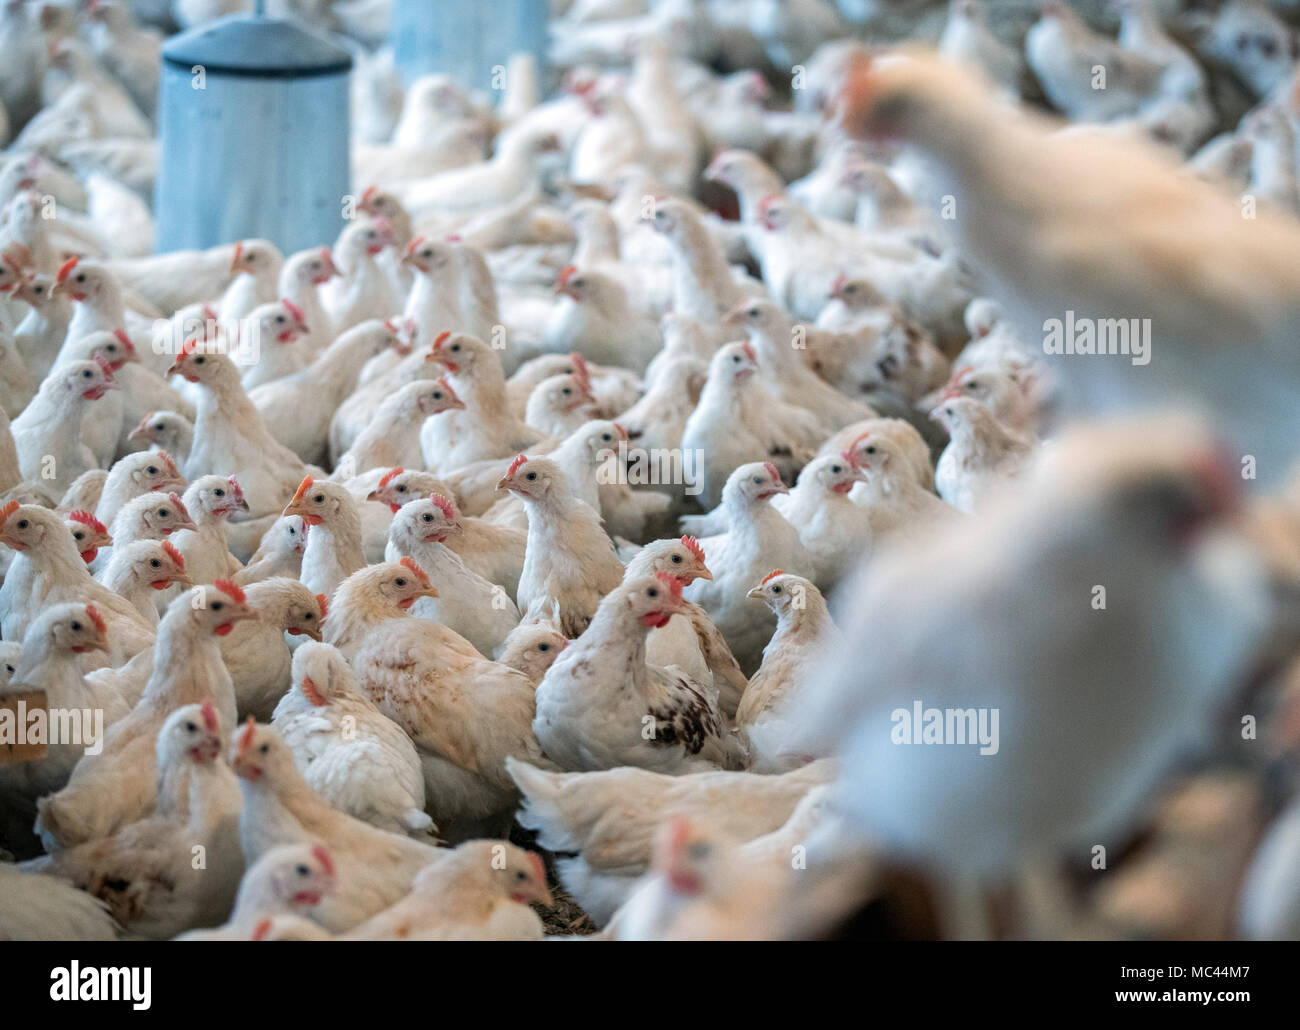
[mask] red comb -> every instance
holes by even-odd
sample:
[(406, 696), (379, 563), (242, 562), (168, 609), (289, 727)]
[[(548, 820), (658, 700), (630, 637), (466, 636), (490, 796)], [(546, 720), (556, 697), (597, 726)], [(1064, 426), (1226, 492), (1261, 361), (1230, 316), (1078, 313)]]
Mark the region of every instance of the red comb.
[(313, 485), (315, 480), (310, 476), (306, 476), (300, 484), (292, 498), (293, 503), (300, 500), (304, 495)]
[(781, 484), (781, 478), (778, 468), (771, 462), (764, 462), (764, 468), (772, 478), (776, 484)]
[(841, 457), (854, 468), (860, 467), (860, 464), (856, 456), (849, 451), (841, 451)]
[(570, 361), (574, 367), (574, 374), (584, 379), (589, 380), (590, 376), (588, 365), (584, 357), (580, 353), (574, 352), (569, 355)]
[(527, 851), (528, 860), (533, 870), (534, 874), (543, 885), (546, 881), (546, 874), (544, 862), (541, 857), (537, 852)]
[(444, 376), (438, 379), (438, 385), (445, 390), (453, 401), (459, 401), (459, 398), (454, 389)]
[(409, 255), (413, 255), (426, 240), (425, 236), (417, 236), (410, 241), (406, 248), (405, 254)]
[(204, 723), (208, 730), (214, 733), (218, 731), (219, 725), (217, 714), (213, 705), (209, 700), (202, 704), (201, 712)]
[(107, 633), (107, 625), (103, 617), (96, 607), (91, 604), (87, 604), (85, 610), (87, 616), (101, 634)]
[(254, 717), (250, 715), (247, 719), (244, 728), (240, 733), (238, 743), (238, 749), (242, 752), (251, 746), (256, 728)]
[(271, 931), (273, 924), (272, 918), (262, 918), (255, 926), (250, 936), (253, 941), (263, 941)]
[(293, 302), (287, 299), (283, 299), (281, 303), (287, 309), (297, 322), (301, 323), (305, 322), (305, 315), (301, 308)]
[(835, 278), (832, 288), (831, 294), (834, 295), (839, 293), (848, 282), (846, 274), (842, 273)]
[(404, 472), (403, 467), (396, 467), (389, 470), (381, 479), (378, 484), (378, 489), (382, 489), (388, 485), (393, 479)]
[(92, 528), (97, 533), (102, 534), (106, 532), (106, 527), (90, 512), (83, 510), (76, 510), (71, 513), (69, 517), (72, 520)]
[(325, 707), (328, 703), (328, 699), (322, 694), (312, 678), (309, 676), (305, 676), (300, 684), (300, 689), (304, 697), (315, 707)]
[(426, 583), (429, 582), (429, 578), (423, 569), (411, 558), (408, 556), (400, 559), (400, 564), (405, 567), (422, 581)]
[(563, 283), (567, 283), (577, 272), (577, 268), (573, 265), (569, 265), (562, 269), (558, 275), (558, 282)]
[(777, 576), (784, 575), (784, 571), (780, 569), (776, 569), (770, 573), (761, 581), (760, 586), (766, 583)]
[(618, 423), (613, 423), (613, 427), (624, 441), (628, 441), (629, 437), (626, 429)]
[(850, 444), (849, 449), (851, 451), (855, 451), (862, 442), (870, 436), (870, 432), (864, 432), (859, 436)]
[(168, 495), (169, 499), (178, 509), (180, 514), (186, 518), (190, 517), (186, 508), (180, 495), (171, 491)]
[(227, 478), (227, 482), (236, 499), (243, 499), (244, 495), (241, 487), (237, 480), (236, 476), (233, 475)]
[(113, 334), (118, 341), (122, 343), (129, 352), (134, 352), (135, 348), (129, 336), (124, 329), (114, 329)]
[(682, 583), (679, 579), (664, 572), (660, 572), (655, 575), (670, 591), (670, 592), (675, 599), (680, 599), (682, 595)]
[(451, 330), (444, 330), (435, 337), (432, 345), (434, 350), (438, 350), (451, 335)]
[(705, 562), (705, 555), (701, 546), (696, 538), (692, 536), (681, 536), (681, 543), (688, 548), (697, 560), (701, 562)]
[(443, 514), (449, 520), (454, 520), (455, 516), (455, 512), (453, 507), (448, 499), (438, 494), (432, 494), (429, 499)]
[(15, 500), (11, 500), (0, 509), (0, 526), (20, 507), (19, 502)]
[(246, 594), (241, 588), (230, 580), (218, 579), (213, 582), (213, 586), (220, 591), (224, 593), (237, 603), (242, 604), (246, 603)]
[(164, 551), (175, 564), (180, 572), (185, 572), (185, 561), (181, 552), (169, 541), (163, 541), (162, 546)]
[(170, 473), (175, 476), (179, 476), (179, 471), (173, 459), (167, 451), (161, 449), (158, 453), (158, 459), (166, 464)]
[(56, 279), (59, 284), (64, 283), (72, 271), (77, 265), (80, 259), (79, 256), (74, 255), (66, 260), (58, 271)]
[(329, 853), (323, 845), (317, 844), (312, 847), (312, 854), (322, 866), (328, 875), (335, 876), (335, 866)]
[(741, 346), (746, 356), (752, 363), (757, 364), (758, 358), (755, 350), (751, 343), (747, 340), (741, 343)]
[(758, 206), (758, 213), (760, 217), (765, 216), (770, 210), (773, 205), (781, 200), (780, 194), (769, 194), (762, 199)]
[(364, 189), (361, 195), (360, 203), (363, 208), (370, 204), (374, 197), (377, 191), (377, 187), (373, 184)]
[(323, 593), (319, 593), (315, 595), (320, 611), (322, 622), (328, 615), (328, 601), (327, 596)]
[(112, 368), (108, 362), (102, 357), (97, 356), (94, 360), (99, 367), (101, 371), (110, 382), (114, 379)]
[(507, 471), (506, 475), (508, 476), (512, 475), (528, 460), (526, 455), (520, 453), (512, 462)]

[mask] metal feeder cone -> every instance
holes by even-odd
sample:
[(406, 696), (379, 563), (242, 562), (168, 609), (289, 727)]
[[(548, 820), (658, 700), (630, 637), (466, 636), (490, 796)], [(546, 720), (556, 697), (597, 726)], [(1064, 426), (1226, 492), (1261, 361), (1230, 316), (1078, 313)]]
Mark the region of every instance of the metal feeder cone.
[(343, 207), (350, 187), (348, 79), (353, 60), (347, 51), (294, 20), (236, 14), (175, 37), (163, 46), (159, 112), (160, 164), (155, 193), (158, 252), (207, 247), (248, 237), (268, 238), (286, 253), (333, 241), (343, 226)]
[(396, 0), (392, 9), (390, 33), (397, 68), (407, 87), (425, 74), (447, 74), (464, 88), (499, 95), (504, 88), (505, 71), (514, 54), (532, 54), (540, 77), (546, 64), (549, 0), (470, 0)]

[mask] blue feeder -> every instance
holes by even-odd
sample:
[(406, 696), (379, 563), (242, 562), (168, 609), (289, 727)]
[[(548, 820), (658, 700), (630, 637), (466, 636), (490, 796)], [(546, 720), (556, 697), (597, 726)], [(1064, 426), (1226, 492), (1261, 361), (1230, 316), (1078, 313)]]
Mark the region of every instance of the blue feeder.
[(434, 73), (448, 74), (465, 89), (491, 91), (500, 82), (494, 82), (512, 55), (522, 52), (534, 55), (539, 71), (545, 68), (549, 6), (548, 0), (396, 0), (391, 17), (390, 31), (397, 68), (407, 86), (421, 76)]
[(159, 112), (160, 162), (155, 194), (158, 251), (205, 247), (248, 237), (268, 238), (287, 253), (332, 241), (343, 226), (343, 199), (350, 189), (348, 76), (353, 62), (348, 52), (294, 20), (235, 15), (175, 37), (163, 46)]

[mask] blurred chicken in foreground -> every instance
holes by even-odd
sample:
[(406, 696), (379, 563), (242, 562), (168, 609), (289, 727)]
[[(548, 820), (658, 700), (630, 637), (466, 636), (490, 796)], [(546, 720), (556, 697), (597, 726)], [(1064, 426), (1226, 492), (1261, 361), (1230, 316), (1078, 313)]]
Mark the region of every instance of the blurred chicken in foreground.
[[(1277, 479), (1289, 465), (1299, 424), (1300, 352), (1294, 343), (1300, 324), (1300, 222), (1255, 207), (1185, 174), (1155, 148), (1099, 134), (1052, 135), (1052, 122), (1009, 106), (967, 71), (918, 52), (860, 60), (850, 72), (841, 101), (842, 124), (853, 135), (910, 142), (938, 164), (945, 192), (953, 197), (963, 252), (1030, 341), (1041, 336), (1048, 354), (1053, 320), (1059, 321), (1067, 351), (1090, 329), (1094, 345), (1125, 343), (1124, 353), (1078, 353), (1060, 363), (1067, 401), (1080, 411), (1179, 402), (1215, 412), (1215, 424), (1240, 453), (1256, 456), (1260, 480)], [(1136, 363), (1137, 334), (1147, 334), (1149, 365)]]

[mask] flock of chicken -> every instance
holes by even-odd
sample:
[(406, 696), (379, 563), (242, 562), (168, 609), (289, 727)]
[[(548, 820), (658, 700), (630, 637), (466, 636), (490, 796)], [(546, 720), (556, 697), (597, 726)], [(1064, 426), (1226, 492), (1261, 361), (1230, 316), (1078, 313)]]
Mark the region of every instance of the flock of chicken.
[[(154, 110), (161, 32), (246, 6), (237, 2), (6, 2), (0, 8), (4, 153), (0, 194), (0, 749), (27, 699), (50, 712), (45, 751), (0, 769), (0, 938), (304, 939), (817, 938), (855, 926), (898, 936), (1293, 936), (1300, 932), (1300, 807), (1291, 801), (1300, 736), (1300, 479), (1286, 480), (1296, 438), (1300, 93), (1295, 30), (1255, 0), (1189, 10), (1176, 0), (1120, 0), (1118, 41), (1060, 2), (1028, 7), (925, 0), (575, 0), (553, 4), (551, 60), (563, 86), (545, 97), (531, 57), (513, 58), (496, 104), (436, 74), (402, 89), (383, 46), (384, 0), (302, 0), (287, 7), (353, 47), (353, 197), (339, 239), (290, 255), (263, 239), (153, 256)], [(1149, 365), (1100, 348), (1051, 359), (1036, 326), (1068, 316), (1150, 324)], [(880, 40), (937, 42), (938, 53), (884, 50)]]

